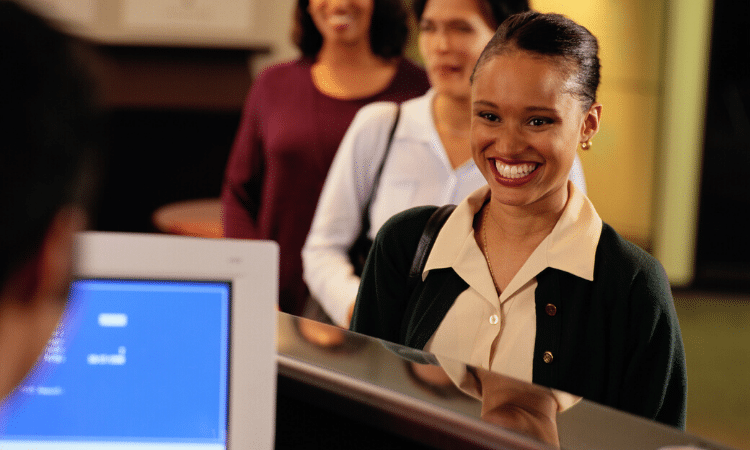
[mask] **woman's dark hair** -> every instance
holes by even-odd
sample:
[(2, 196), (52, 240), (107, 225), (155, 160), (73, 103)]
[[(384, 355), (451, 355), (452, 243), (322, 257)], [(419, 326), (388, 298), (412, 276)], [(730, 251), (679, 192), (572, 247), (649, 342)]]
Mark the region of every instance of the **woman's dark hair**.
[[(482, 14), (486, 22), (492, 29), (496, 29), (505, 19), (514, 14), (531, 10), (527, 0), (476, 0)], [(413, 5), (413, 10), (416, 16), (417, 20), (421, 20), (426, 4), (430, 0), (414, 0)]]
[(32, 258), (41, 246), (45, 235), (55, 216), (65, 205), (75, 205), (88, 209), (95, 171), (94, 162), (98, 155), (101, 127), (94, 99), (94, 87), (75, 52), (81, 49), (64, 35), (51, 27), (42, 19), (11, 1), (0, 0), (0, 130), (0, 290), (13, 271)]
[[(373, 0), (373, 12), (370, 27), (370, 42), (373, 53), (385, 59), (402, 56), (409, 32), (408, 23), (408, 15), (401, 0)], [(308, 11), (309, 0), (298, 0), (293, 31), (293, 40), (304, 56), (315, 58), (323, 45), (323, 37), (315, 25), (311, 16)]]
[(514, 51), (523, 51), (546, 57), (559, 58), (569, 64), (577, 87), (574, 93), (582, 100), (586, 111), (596, 100), (596, 94), (600, 79), (600, 64), (598, 56), (598, 42), (589, 30), (560, 14), (545, 14), (537, 12), (527, 12), (512, 16), (503, 22), (480, 56), (475, 67), (472, 82), (477, 71), (491, 58)]

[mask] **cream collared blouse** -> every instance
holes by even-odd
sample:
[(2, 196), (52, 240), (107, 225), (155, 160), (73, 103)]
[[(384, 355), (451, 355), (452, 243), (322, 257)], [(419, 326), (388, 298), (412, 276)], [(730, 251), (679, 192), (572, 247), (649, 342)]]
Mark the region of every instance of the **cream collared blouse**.
[(489, 186), (485, 186), (475, 191), (458, 205), (441, 230), (425, 265), (423, 280), (430, 270), (451, 267), (470, 287), (461, 293), (425, 347), (427, 351), (527, 381), (532, 382), (532, 362), (536, 331), (535, 292), (537, 284), (536, 276), (547, 267), (558, 269), (588, 280), (593, 280), (595, 254), (602, 229), (602, 221), (587, 197), (569, 180), (569, 198), (562, 215), (550, 234), (541, 242), (498, 298), (483, 252), (476, 242), (473, 227), (473, 218), (490, 196)]

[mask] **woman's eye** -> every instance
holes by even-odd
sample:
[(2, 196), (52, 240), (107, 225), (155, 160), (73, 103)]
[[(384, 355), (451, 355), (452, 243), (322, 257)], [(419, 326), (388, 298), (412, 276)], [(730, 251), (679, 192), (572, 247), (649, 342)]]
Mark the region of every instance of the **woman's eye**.
[(464, 25), (460, 24), (454, 26), (453, 29), (458, 32), (466, 34), (473, 33), (474, 29), (469, 25)]
[(435, 28), (433, 24), (429, 23), (423, 23), (425, 22), (421, 23), (420, 22), (419, 29), (422, 32), (430, 32), (435, 30)]
[(527, 123), (532, 126), (537, 127), (550, 124), (554, 121), (548, 118), (533, 118)]
[(496, 115), (492, 113), (488, 112), (479, 112), (478, 116), (484, 119), (492, 122), (496, 122), (500, 120), (500, 118)]

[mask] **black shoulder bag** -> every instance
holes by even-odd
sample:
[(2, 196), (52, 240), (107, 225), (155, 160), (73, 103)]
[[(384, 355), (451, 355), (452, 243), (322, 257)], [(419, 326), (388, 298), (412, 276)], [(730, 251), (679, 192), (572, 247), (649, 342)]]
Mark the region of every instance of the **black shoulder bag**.
[(439, 207), (435, 210), (426, 223), (425, 227), (420, 238), (411, 266), (407, 284), (407, 292), (411, 293), (422, 280), (422, 276), (427, 258), (433, 246), (439, 232), (445, 222), (456, 207), (454, 204), (448, 204)]

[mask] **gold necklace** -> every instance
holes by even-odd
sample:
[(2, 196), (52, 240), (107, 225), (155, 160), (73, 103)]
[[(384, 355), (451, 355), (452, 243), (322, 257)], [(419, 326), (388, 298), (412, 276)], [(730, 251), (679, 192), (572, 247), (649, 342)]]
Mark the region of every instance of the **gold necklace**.
[(487, 229), (487, 217), (489, 214), (489, 204), (486, 204), (486, 208), (483, 212), (482, 223), (483, 245), (483, 252), (491, 275), (492, 281), (497, 293), (499, 294), (500, 290), (495, 279), (494, 271), (491, 264), (488, 250)]

